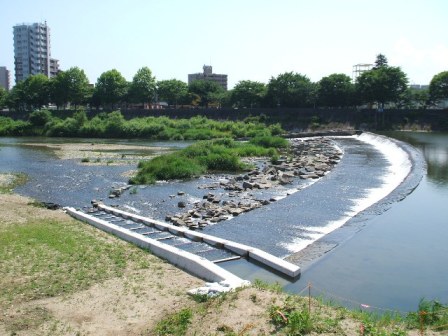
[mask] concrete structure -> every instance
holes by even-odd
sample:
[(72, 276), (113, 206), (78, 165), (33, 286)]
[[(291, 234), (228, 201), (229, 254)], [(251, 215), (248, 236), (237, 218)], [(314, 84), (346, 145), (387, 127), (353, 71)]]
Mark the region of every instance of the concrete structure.
[(270, 254), (259, 249), (202, 233), (187, 229), (189, 228), (175, 226), (170, 224), (130, 213), (99, 203), (98, 208), (107, 212), (126, 218), (132, 218), (132, 219), (150, 226), (154, 226), (161, 230), (169, 231), (174, 234), (186, 237), (192, 240), (205, 242), (208, 244), (229, 250), (241, 256), (256, 260), (261, 263), (279, 272), (292, 278), (297, 277), (300, 273), (300, 267)]
[(208, 281), (218, 282), (221, 287), (230, 289), (248, 285), (248, 282), (238, 277), (208, 260), (177, 248), (163, 243), (159, 241), (149, 238), (128, 230), (70, 207), (67, 207), (63, 209), (75, 218), (88, 223), (106, 232), (111, 233), (120, 238), (136, 245), (142, 248), (150, 250), (154, 254), (187, 271), (199, 277)]
[(373, 65), (374, 64), (357, 64), (353, 66), (352, 71), (352, 81), (356, 83), (356, 79), (364, 72), (372, 69)]
[(55, 76), (59, 70), (58, 60), (51, 58), (50, 29), (46, 23), (21, 24), (13, 27), (14, 43), (15, 79), (16, 83), (27, 78), (32, 75), (39, 74), (43, 74), (49, 77)]
[(228, 83), (227, 85), (228, 79), (228, 75), (224, 74), (214, 74), (212, 70), (212, 66), (208, 65), (204, 65), (203, 68), (203, 72), (201, 73), (189, 74), (188, 77), (188, 84), (191, 84), (193, 81), (198, 80), (208, 80), (213, 81), (217, 83), (221, 86), (227, 91)]
[(0, 87), (4, 87), (8, 92), (10, 88), (10, 73), (8, 69), (7, 71), (7, 68), (3, 66), (1, 66), (0, 69)]

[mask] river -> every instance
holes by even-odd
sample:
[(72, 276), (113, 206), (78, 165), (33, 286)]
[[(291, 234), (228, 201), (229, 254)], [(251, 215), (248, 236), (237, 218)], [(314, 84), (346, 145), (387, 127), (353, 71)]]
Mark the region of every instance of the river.
[[(260, 278), (266, 281), (279, 281), (287, 291), (298, 293), (311, 282), (314, 295), (322, 295), (346, 305), (368, 307), (373, 310), (389, 309), (402, 311), (415, 310), (421, 297), (448, 302), (448, 270), (445, 265), (448, 246), (445, 241), (448, 236), (448, 226), (446, 205), (448, 200), (448, 135), (428, 133), (394, 133), (386, 135), (405, 141), (400, 146), (407, 152), (413, 168), (403, 182), (401, 175), (408, 167), (397, 151), (380, 149), (381, 144), (352, 138), (339, 138), (334, 141), (345, 153), (343, 159), (332, 172), (315, 184), (278, 201), (239, 217), (206, 228), (205, 232), (259, 247), (282, 258), (309, 245), (304, 251), (311, 256), (300, 279), (292, 283), (243, 262), (223, 266), (249, 280)], [(92, 198), (106, 198), (111, 186), (125, 184), (127, 179), (122, 174), (136, 166), (86, 166), (72, 160), (57, 160), (50, 151), (18, 145), (29, 140), (41, 142), (43, 139), (0, 138), (0, 172), (21, 171), (31, 176), (29, 182), (24, 186), (17, 188), (16, 192), (44, 201), (80, 207), (88, 204)], [(191, 202), (200, 198), (204, 192), (197, 185), (208, 181), (201, 180), (160, 184), (139, 189), (138, 193), (123, 195), (119, 202), (124, 206), (149, 216), (161, 219), (168, 213), (176, 210), (177, 199), (172, 197), (180, 190), (185, 192)], [(158, 144), (178, 148), (180, 143)], [(383, 198), (373, 206), (365, 200), (376, 201)], [(278, 194), (291, 192), (279, 190)]]

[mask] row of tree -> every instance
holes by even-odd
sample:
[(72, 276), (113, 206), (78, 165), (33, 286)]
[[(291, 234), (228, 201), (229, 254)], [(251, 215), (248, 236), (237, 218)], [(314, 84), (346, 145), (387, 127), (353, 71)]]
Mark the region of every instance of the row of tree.
[(359, 106), (365, 104), (374, 104), (379, 108), (384, 108), (386, 104), (398, 108), (424, 108), (448, 98), (448, 71), (442, 72), (434, 76), (428, 89), (415, 89), (408, 87), (408, 80), (406, 75), (399, 67), (389, 66), (386, 57), (380, 53), (377, 57), (373, 68), (360, 74), (354, 83), (346, 74), (331, 74), (314, 83), (305, 75), (289, 72), (271, 78), (268, 84), (247, 80), (240, 81), (232, 90), (226, 91), (216, 82), (205, 80), (197, 80), (189, 85), (177, 79), (157, 81), (149, 68), (145, 67), (138, 70), (131, 82), (127, 82), (120, 72), (114, 69), (101, 74), (94, 86), (90, 84), (83, 70), (76, 67), (71, 68), (50, 79), (43, 75), (34, 75), (18, 83), (9, 93), (0, 90), (0, 108), (7, 107), (13, 110), (32, 110), (51, 104), (63, 109), (69, 104), (75, 107), (81, 105), (109, 109), (132, 104), (151, 104), (164, 101), (169, 105), (210, 106), (223, 106), (241, 108), (266, 107), (318, 107), (337, 108)]

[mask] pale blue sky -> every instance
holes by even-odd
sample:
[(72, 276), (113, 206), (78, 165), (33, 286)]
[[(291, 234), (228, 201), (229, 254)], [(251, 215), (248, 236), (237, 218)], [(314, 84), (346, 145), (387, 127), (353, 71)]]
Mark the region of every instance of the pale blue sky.
[(140, 67), (149, 66), (158, 80), (175, 78), (187, 82), (188, 73), (201, 72), (203, 64), (211, 64), (215, 73), (228, 73), (230, 87), (242, 80), (254, 80), (267, 83), (271, 77), (287, 71), (302, 73), (315, 82), (332, 73), (352, 74), (352, 65), (360, 63), (372, 63), (379, 52), (385, 54), (390, 65), (399, 66), (407, 73), (410, 83), (427, 84), (436, 73), (448, 70), (448, 0), (220, 0), (70, 0), (0, 0), (0, 66), (7, 66), (14, 78), (13, 41), (12, 27), (17, 24), (47, 21), (51, 29), (52, 57), (60, 60), (61, 70), (77, 66), (85, 71), (90, 81), (94, 84), (102, 72), (117, 68), (129, 82)]

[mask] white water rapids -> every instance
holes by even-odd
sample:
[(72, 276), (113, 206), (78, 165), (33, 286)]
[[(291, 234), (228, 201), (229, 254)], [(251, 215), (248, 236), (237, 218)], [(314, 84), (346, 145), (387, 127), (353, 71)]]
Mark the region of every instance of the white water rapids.
[(408, 154), (393, 140), (383, 136), (370, 133), (363, 133), (355, 137), (359, 140), (374, 146), (379, 151), (383, 154), (389, 164), (386, 172), (382, 177), (382, 186), (375, 188), (367, 189), (363, 198), (352, 199), (354, 204), (342, 217), (337, 220), (325, 223), (321, 226), (301, 227), (307, 233), (299, 238), (295, 238), (292, 242), (281, 245), (293, 253), (297, 252), (305, 248), (327, 234), (339, 228), (356, 215), (379, 201), (388, 195), (401, 184), (411, 171), (412, 164)]

